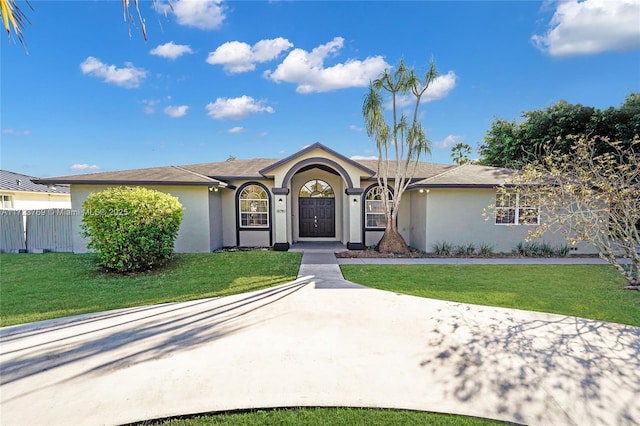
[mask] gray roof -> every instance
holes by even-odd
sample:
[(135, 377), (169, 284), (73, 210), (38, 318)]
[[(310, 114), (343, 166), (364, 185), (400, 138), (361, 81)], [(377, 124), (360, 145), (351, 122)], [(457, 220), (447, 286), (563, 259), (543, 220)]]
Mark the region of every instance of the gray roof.
[(217, 179), (224, 180), (244, 178), (261, 178), (260, 170), (280, 160), (277, 159), (254, 159), (244, 160), (238, 159), (230, 161), (207, 163), (195, 164), (182, 166), (183, 168), (194, 171), (203, 175), (210, 176)]
[(112, 184), (123, 185), (127, 184), (148, 185), (196, 185), (217, 186), (226, 187), (227, 184), (218, 180), (181, 166), (168, 166), (164, 167), (159, 167), (87, 174), (38, 179), (37, 182), (47, 184), (51, 183), (74, 184)]
[[(435, 176), (449, 170), (454, 169), (459, 166), (426, 162), (419, 162), (416, 167), (415, 178), (413, 179), (423, 179)], [(357, 162), (370, 169), (377, 172), (378, 165), (378, 160), (356, 160)], [(391, 173), (392, 177), (395, 166), (394, 161), (391, 161), (390, 169)], [(376, 178), (378, 173), (376, 172), (372, 178)]]
[[(194, 164), (179, 166), (170, 166), (97, 173), (40, 179), (36, 182), (47, 184), (114, 184), (123, 185), (127, 184), (150, 185), (207, 185), (234, 188), (225, 182), (232, 180), (265, 179), (264, 174), (278, 165), (283, 164), (283, 159), (253, 159), (243, 160), (239, 159), (230, 161)], [(503, 183), (512, 175), (512, 170), (486, 166), (468, 165), (458, 166), (456, 165), (418, 162), (411, 188), (426, 187), (494, 187)], [(378, 160), (359, 160), (345, 159), (350, 163), (360, 168), (368, 174), (373, 173), (369, 180), (374, 180), (378, 164)], [(312, 147), (321, 146), (315, 143)]]
[(459, 166), (453, 166), (439, 174), (414, 182), (411, 187), (415, 188), (420, 187), (493, 187), (508, 182), (514, 172), (514, 170), (494, 167), (467, 164)]
[(0, 170), (0, 190), (20, 191), (44, 193), (69, 194), (70, 191), (68, 186), (61, 186), (35, 183), (31, 180), (37, 180), (38, 178), (22, 174), (4, 170)]

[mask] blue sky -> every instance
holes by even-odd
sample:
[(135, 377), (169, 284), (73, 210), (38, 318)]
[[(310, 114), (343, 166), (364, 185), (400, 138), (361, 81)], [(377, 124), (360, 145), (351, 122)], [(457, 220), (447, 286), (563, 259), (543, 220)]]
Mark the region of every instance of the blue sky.
[(394, 66), (402, 58), (422, 75), (434, 57), (440, 74), (421, 107), (423, 123), (433, 146), (428, 161), (450, 163), (450, 146), (458, 141), (477, 147), (494, 118), (517, 119), (523, 111), (551, 106), (560, 100), (603, 108), (620, 105), (627, 94), (640, 90), (640, 0), (594, 0), (557, 2), (503, 1), (398, 2), (220, 1), (172, 0), (173, 10), (160, 1), (155, 11), (149, 2), (140, 1), (149, 39), (145, 43), (138, 26), (124, 23), (120, 1), (32, 1), (32, 12), (19, 0), (31, 23), (24, 30), (29, 54), (16, 42), (1, 41), (1, 168), (40, 177), (157, 166), (222, 161), (232, 155), (238, 158), (281, 158), (317, 141), (352, 158), (376, 156), (375, 147), (363, 130), (361, 107), (368, 83), (386, 67)]

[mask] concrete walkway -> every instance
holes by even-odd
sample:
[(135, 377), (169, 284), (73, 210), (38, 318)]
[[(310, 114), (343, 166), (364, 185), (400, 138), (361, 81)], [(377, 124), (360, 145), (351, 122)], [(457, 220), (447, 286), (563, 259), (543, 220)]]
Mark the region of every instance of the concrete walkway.
[(564, 316), (438, 301), (376, 290), (345, 282), (334, 257), (321, 250), (305, 251), (298, 281), (252, 293), (217, 298), (118, 310), (0, 329), (1, 399), (1, 425), (59, 425), (118, 424), (191, 413), (263, 407), (310, 406), (344, 406), (400, 408), (464, 414), (534, 425), (640, 425), (640, 328)]
[[(566, 265), (609, 264), (600, 258), (584, 257), (545, 258), (525, 257), (487, 258), (448, 258), (341, 258), (336, 260), (340, 264), (426, 264), (430, 265), (439, 264), (465, 264), (500, 265), (511, 264), (534, 265)], [(627, 259), (622, 259), (621, 262), (626, 263)]]

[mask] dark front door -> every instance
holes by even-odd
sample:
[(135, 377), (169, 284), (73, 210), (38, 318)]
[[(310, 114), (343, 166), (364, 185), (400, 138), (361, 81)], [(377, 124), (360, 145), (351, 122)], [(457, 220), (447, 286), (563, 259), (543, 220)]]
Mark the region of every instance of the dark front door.
[(335, 237), (335, 198), (299, 198), (299, 237)]

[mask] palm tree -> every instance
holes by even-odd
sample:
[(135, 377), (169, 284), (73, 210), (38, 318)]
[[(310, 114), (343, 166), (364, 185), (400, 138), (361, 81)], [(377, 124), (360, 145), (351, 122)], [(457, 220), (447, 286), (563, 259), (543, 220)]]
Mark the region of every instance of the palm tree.
[[(433, 59), (423, 80), (419, 79), (413, 69), (408, 68), (402, 59), (394, 73), (386, 69), (380, 77), (372, 82), (363, 103), (363, 113), (367, 135), (375, 140), (378, 151), (378, 160), (377, 181), (383, 195), (382, 199), (385, 212), (386, 226), (384, 234), (377, 247), (378, 251), (390, 253), (404, 253), (408, 251), (408, 246), (397, 229), (397, 216), (402, 196), (414, 177), (417, 164), (422, 154), (431, 154), (430, 145), (418, 115), (421, 99), (428, 87), (438, 75)], [(391, 97), (392, 124), (386, 123), (382, 93)], [(415, 102), (411, 119), (403, 112), (398, 112), (407, 97)]]
[[(12, 30), (22, 45), (26, 47), (22, 32), (25, 22), (29, 23), (28, 19), (22, 10), (16, 4), (15, 0), (0, 0), (0, 15), (2, 18), (3, 24), (10, 39)], [(27, 0), (26, 4), (33, 10), (33, 9)]]
[[(16, 0), (0, 0), (0, 14), (5, 29), (10, 40), (12, 32), (18, 39), (26, 51), (26, 43), (23, 34), (24, 25), (30, 22), (22, 9), (17, 5)], [(144, 39), (147, 40), (147, 35), (145, 23), (139, 8), (139, 0), (122, 0), (122, 4), (125, 20), (129, 25), (134, 21), (134, 17), (130, 12), (130, 7), (133, 2), (138, 20)], [(24, 0), (31, 10), (34, 10), (28, 0)], [(156, 8), (156, 0), (151, 0), (153, 7)], [(171, 7), (170, 1), (168, 6)]]

